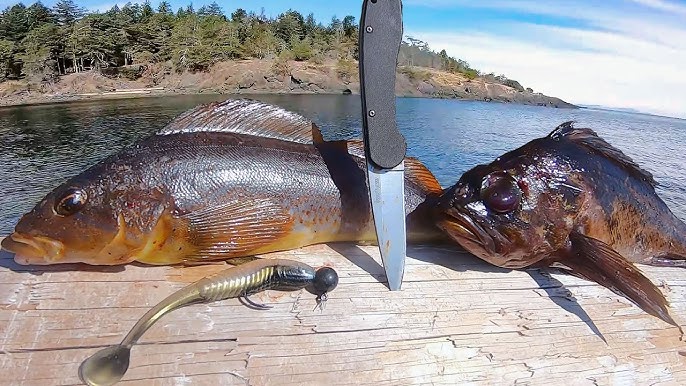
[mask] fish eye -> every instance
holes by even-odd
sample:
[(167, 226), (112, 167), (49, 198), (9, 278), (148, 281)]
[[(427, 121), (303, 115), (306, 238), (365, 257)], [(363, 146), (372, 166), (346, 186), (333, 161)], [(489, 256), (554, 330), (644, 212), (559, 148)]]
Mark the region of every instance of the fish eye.
[(487, 176), (483, 181), (481, 191), (481, 199), (486, 207), (491, 211), (502, 214), (511, 212), (517, 208), (521, 200), (522, 193), (517, 184), (507, 173), (494, 173)]
[(87, 201), (87, 194), (84, 190), (76, 188), (70, 188), (64, 193), (62, 197), (57, 203), (54, 208), (55, 214), (62, 216), (69, 216), (77, 212), (84, 206)]
[(316, 271), (313, 283), (314, 288), (318, 294), (324, 294), (330, 292), (335, 289), (338, 283), (339, 279), (337, 273), (333, 268), (327, 267), (322, 267)]

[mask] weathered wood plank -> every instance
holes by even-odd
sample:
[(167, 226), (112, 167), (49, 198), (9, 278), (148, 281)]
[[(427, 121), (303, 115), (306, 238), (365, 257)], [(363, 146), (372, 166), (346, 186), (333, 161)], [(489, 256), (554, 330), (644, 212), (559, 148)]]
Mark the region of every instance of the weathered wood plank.
[[(274, 308), (264, 311), (251, 310), (235, 300), (183, 308), (165, 317), (149, 330), (132, 352), (131, 367), (121, 384), (183, 385), (418, 384), (517, 384), (538, 385), (561, 384), (651, 384), (674, 385), (686, 384), (686, 350), (677, 329), (644, 313), (631, 303), (600, 286), (562, 274), (542, 274), (537, 271), (511, 271), (490, 266), (456, 249), (433, 247), (410, 247), (402, 292), (387, 291), (377, 248), (349, 245), (317, 246), (263, 256), (292, 258), (317, 266), (328, 263), (340, 273), (340, 283), (323, 310), (315, 309), (314, 297), (305, 291), (289, 293), (270, 291), (253, 298)], [(3, 371), (2, 384), (23, 385), (78, 385), (77, 369), (81, 361), (102, 347), (117, 343), (147, 309), (176, 289), (227, 266), (222, 264), (186, 268), (129, 266), (117, 268), (91, 268), (79, 266), (24, 267), (16, 265), (5, 252), (0, 255), (0, 365)], [(662, 288), (671, 303), (675, 319), (683, 324), (686, 319), (686, 270), (641, 266), (642, 271)]]

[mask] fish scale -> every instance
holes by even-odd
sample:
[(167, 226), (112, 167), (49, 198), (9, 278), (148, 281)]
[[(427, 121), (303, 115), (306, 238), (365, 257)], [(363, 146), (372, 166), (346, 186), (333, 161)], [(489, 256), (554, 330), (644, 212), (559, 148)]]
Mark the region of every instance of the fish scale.
[(546, 137), (536, 139), (499, 157), (489, 164), (476, 166), (465, 173), (437, 202), (434, 214), (440, 228), (471, 253), (496, 266), (518, 269), (532, 267), (544, 268), (557, 267), (568, 273), (597, 283), (631, 300), (648, 313), (678, 327), (669, 314), (668, 304), (662, 293), (633, 263), (686, 268), (686, 225), (676, 217), (657, 194), (653, 177), (622, 152), (604, 140), (591, 129), (574, 127), (571, 121), (557, 127)]
[[(230, 99), (199, 106), (182, 114), (161, 130), (108, 157), (57, 187), (19, 221), (13, 234), (3, 241), (2, 247), (14, 253), (18, 264), (52, 264), (78, 262), (96, 265), (117, 265), (134, 261), (157, 265), (222, 260), (296, 248), (312, 244), (341, 241), (376, 241), (366, 180), (364, 155), (359, 141), (324, 141), (317, 126), (302, 116), (258, 101)], [(409, 242), (439, 240), (444, 237), (430, 220), (428, 202), (443, 191), (432, 173), (417, 160), (406, 157), (405, 201)], [(58, 216), (55, 209), (66, 202), (73, 212)]]

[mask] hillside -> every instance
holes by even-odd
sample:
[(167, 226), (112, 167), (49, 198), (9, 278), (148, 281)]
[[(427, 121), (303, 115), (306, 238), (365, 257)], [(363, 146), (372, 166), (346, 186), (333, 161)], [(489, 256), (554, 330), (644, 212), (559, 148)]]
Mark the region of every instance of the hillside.
[[(233, 93), (359, 93), (357, 62), (313, 64), (306, 62), (289, 62), (287, 72), (279, 74), (273, 70), (275, 61), (263, 59), (253, 59), (216, 63), (207, 72), (185, 73), (179, 74), (166, 72), (160, 65), (128, 66), (126, 70), (136, 69), (141, 75), (132, 81), (118, 71), (113, 75), (106, 76), (97, 72), (84, 72), (62, 76), (59, 82), (40, 85), (40, 89), (33, 89), (26, 81), (18, 80), (0, 83), (0, 105), (14, 105), (76, 100), (94, 96), (113, 97), (138, 96), (144, 94)], [(400, 96), (454, 98), (468, 100), (479, 100), (515, 103), (564, 108), (573, 106), (559, 99), (527, 91), (518, 91), (511, 87), (496, 83), (491, 83), (480, 77), (470, 80), (466, 76), (433, 69), (414, 67), (401, 67), (397, 75), (396, 94)]]
[[(316, 21), (313, 15), (304, 16), (292, 9), (273, 19), (237, 8), (227, 17), (217, 3), (196, 10), (190, 5), (174, 13), (168, 3), (162, 0), (155, 11), (149, 2), (116, 6), (104, 13), (87, 13), (71, 0), (60, 0), (52, 10), (37, 2), (28, 7), (19, 3), (0, 12), (0, 96), (2, 105), (78, 99), (95, 95), (138, 95), (142, 93), (194, 93), (205, 92), (238, 93), (283, 92), (296, 93), (358, 93), (358, 26), (353, 15), (341, 19), (334, 17), (326, 24)], [(401, 96), (439, 97), (520, 103), (558, 107), (576, 107), (559, 99), (540, 94), (503, 75), (483, 74), (464, 60), (449, 56), (445, 51), (435, 52), (426, 43), (407, 36), (401, 46), (398, 59), (397, 94)]]

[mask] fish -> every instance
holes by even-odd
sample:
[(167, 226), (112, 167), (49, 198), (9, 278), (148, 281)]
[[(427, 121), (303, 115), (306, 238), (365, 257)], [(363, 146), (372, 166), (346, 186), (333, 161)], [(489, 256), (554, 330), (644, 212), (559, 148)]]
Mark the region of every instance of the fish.
[(318, 306), (328, 299), (327, 295), (337, 287), (339, 279), (337, 272), (332, 267), (324, 266), (316, 269), (306, 264), (296, 261), (284, 259), (258, 259), (222, 271), (214, 275), (203, 278), (169, 295), (146, 312), (119, 343), (99, 350), (84, 360), (79, 367), (78, 374), (83, 384), (104, 386), (118, 383), (128, 371), (132, 347), (150, 327), (165, 315), (177, 309), (197, 304), (203, 304), (234, 298), (242, 298), (255, 308), (266, 309), (272, 307), (252, 302), (247, 296), (266, 290), (291, 291), (306, 289), (317, 297)]
[[(299, 248), (307, 245), (335, 242), (375, 243), (376, 237), (367, 185), (363, 142), (356, 139), (325, 141), (319, 128), (313, 121), (279, 106), (245, 98), (203, 104), (182, 113), (156, 132), (108, 156), (57, 186), (20, 218), (12, 233), (2, 241), (2, 248), (14, 254), (15, 263), (22, 265), (46, 265), (68, 263), (83, 263), (91, 265), (120, 265), (134, 262), (152, 265), (199, 264)], [(435, 177), (416, 157), (405, 157), (405, 206), (409, 241), (423, 242), (442, 238), (442, 233), (431, 221), (424, 200), (443, 191)]]
[(456, 184), (447, 188), (435, 203), (433, 215), (438, 227), (473, 255), (496, 266), (511, 269), (534, 268), (557, 268), (566, 273), (595, 282), (630, 300), (648, 313), (678, 327), (669, 313), (668, 302), (660, 291), (640, 270), (637, 265), (684, 267), (686, 262), (686, 226), (669, 208), (656, 192), (657, 183), (652, 174), (641, 167), (622, 151), (605, 140), (590, 128), (577, 128), (573, 120), (561, 124), (544, 137), (537, 138), (486, 163), (474, 166), (463, 174)]

